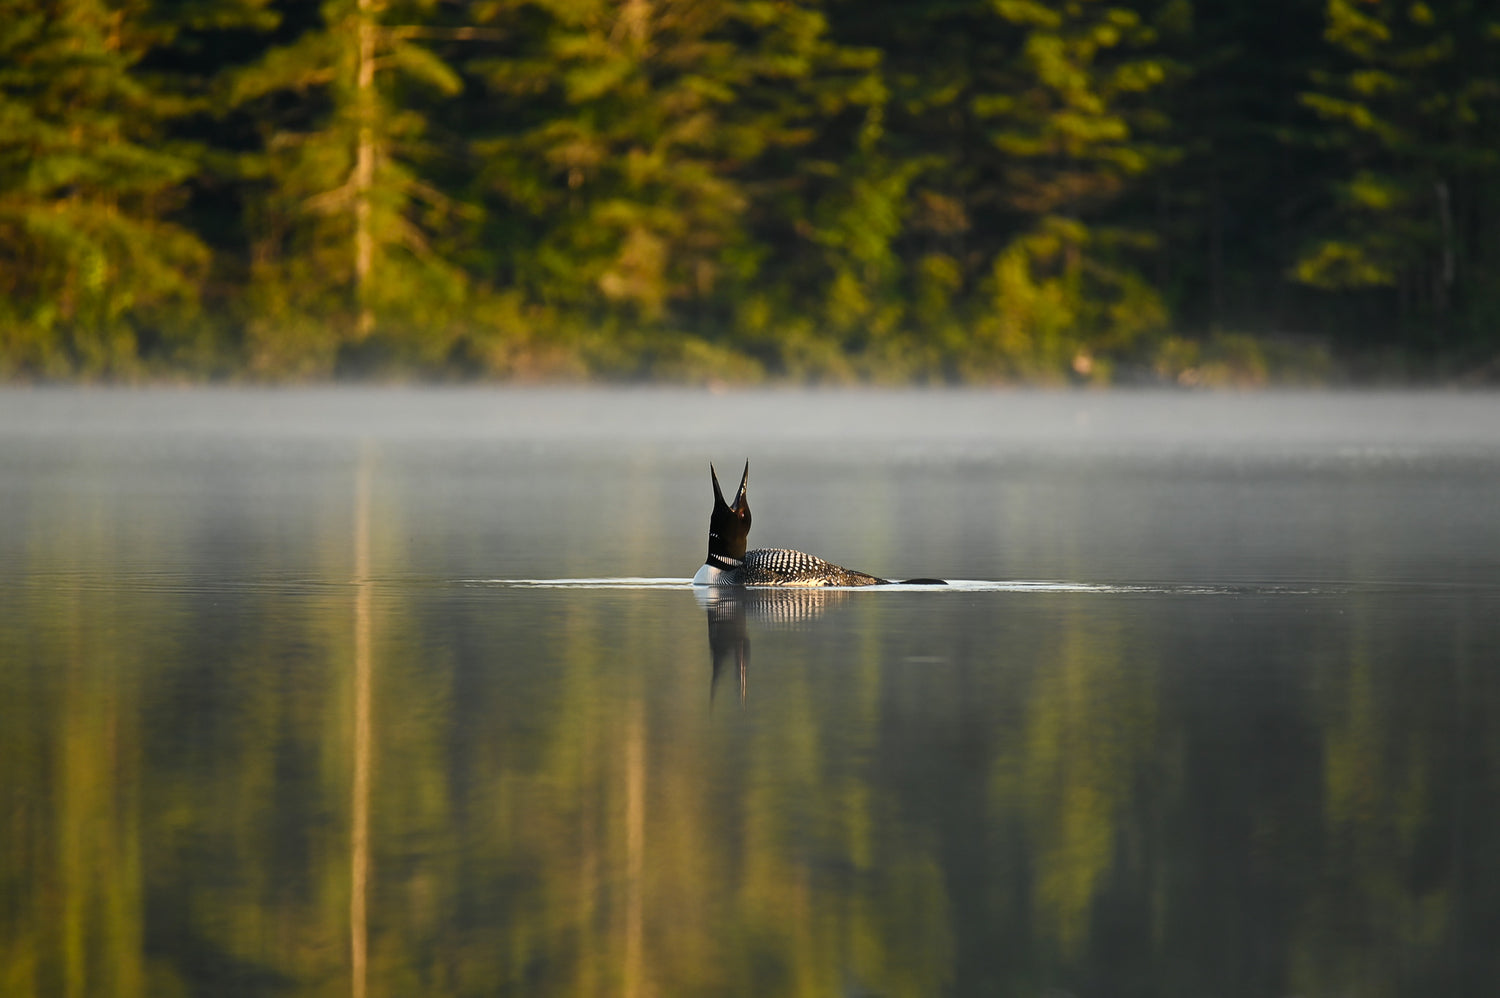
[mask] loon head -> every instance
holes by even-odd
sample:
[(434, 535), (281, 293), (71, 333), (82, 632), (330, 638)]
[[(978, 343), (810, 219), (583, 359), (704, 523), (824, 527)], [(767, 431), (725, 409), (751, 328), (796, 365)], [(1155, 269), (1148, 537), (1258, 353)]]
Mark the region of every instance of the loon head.
[(711, 475), (715, 501), (710, 523), (709, 540), (709, 561), (716, 557), (730, 559), (737, 563), (744, 559), (748, 534), (751, 526), (751, 513), (746, 495), (748, 479), (748, 460), (733, 504), (725, 503), (715, 469), (711, 463)]

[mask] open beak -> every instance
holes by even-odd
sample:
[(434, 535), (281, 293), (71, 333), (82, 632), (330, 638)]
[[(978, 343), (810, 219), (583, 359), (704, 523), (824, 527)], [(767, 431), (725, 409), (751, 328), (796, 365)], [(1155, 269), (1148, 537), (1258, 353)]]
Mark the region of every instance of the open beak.
[(748, 482), (748, 459), (747, 459), (739, 488), (734, 502), (731, 508), (738, 510), (742, 509), (746, 503), (746, 494)]
[(716, 504), (725, 506), (734, 511), (742, 510), (746, 502), (746, 495), (748, 483), (748, 459), (745, 466), (740, 485), (733, 504), (726, 503), (723, 497), (720, 484), (714, 467), (711, 462), (711, 476)]

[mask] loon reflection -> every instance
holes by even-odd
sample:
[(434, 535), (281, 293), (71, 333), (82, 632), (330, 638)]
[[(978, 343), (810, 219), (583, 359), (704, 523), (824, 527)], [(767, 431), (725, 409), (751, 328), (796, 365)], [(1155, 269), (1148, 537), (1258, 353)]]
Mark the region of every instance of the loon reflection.
[(710, 698), (712, 703), (721, 675), (731, 671), (737, 676), (741, 703), (747, 698), (750, 655), (749, 620), (766, 629), (794, 630), (821, 617), (827, 609), (844, 601), (851, 594), (837, 589), (792, 589), (725, 587), (694, 587), (695, 598), (706, 611), (712, 668)]

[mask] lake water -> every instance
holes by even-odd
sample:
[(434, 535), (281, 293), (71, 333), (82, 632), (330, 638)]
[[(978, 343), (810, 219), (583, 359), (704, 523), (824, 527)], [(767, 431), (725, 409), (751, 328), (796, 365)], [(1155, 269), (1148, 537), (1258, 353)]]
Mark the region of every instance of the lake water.
[[(343, 391), (0, 391), (0, 991), (7, 995), (990, 995), (1453, 996), (1495, 993), (1500, 965), (1500, 396), (1473, 394), (1150, 394), (347, 389)], [(706, 552), (710, 458), (728, 480), (750, 458), (751, 545), (797, 547), (882, 577), (945, 576), (948, 588), (707, 594), (686, 584)]]

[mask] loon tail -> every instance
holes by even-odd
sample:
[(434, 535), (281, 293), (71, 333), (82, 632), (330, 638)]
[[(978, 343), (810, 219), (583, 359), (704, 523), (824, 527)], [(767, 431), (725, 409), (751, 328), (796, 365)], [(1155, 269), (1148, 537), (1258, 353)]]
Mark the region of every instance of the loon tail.
[(893, 584), (904, 585), (926, 585), (939, 586), (948, 584), (945, 580), (934, 578), (913, 578), (905, 580), (898, 580)]

